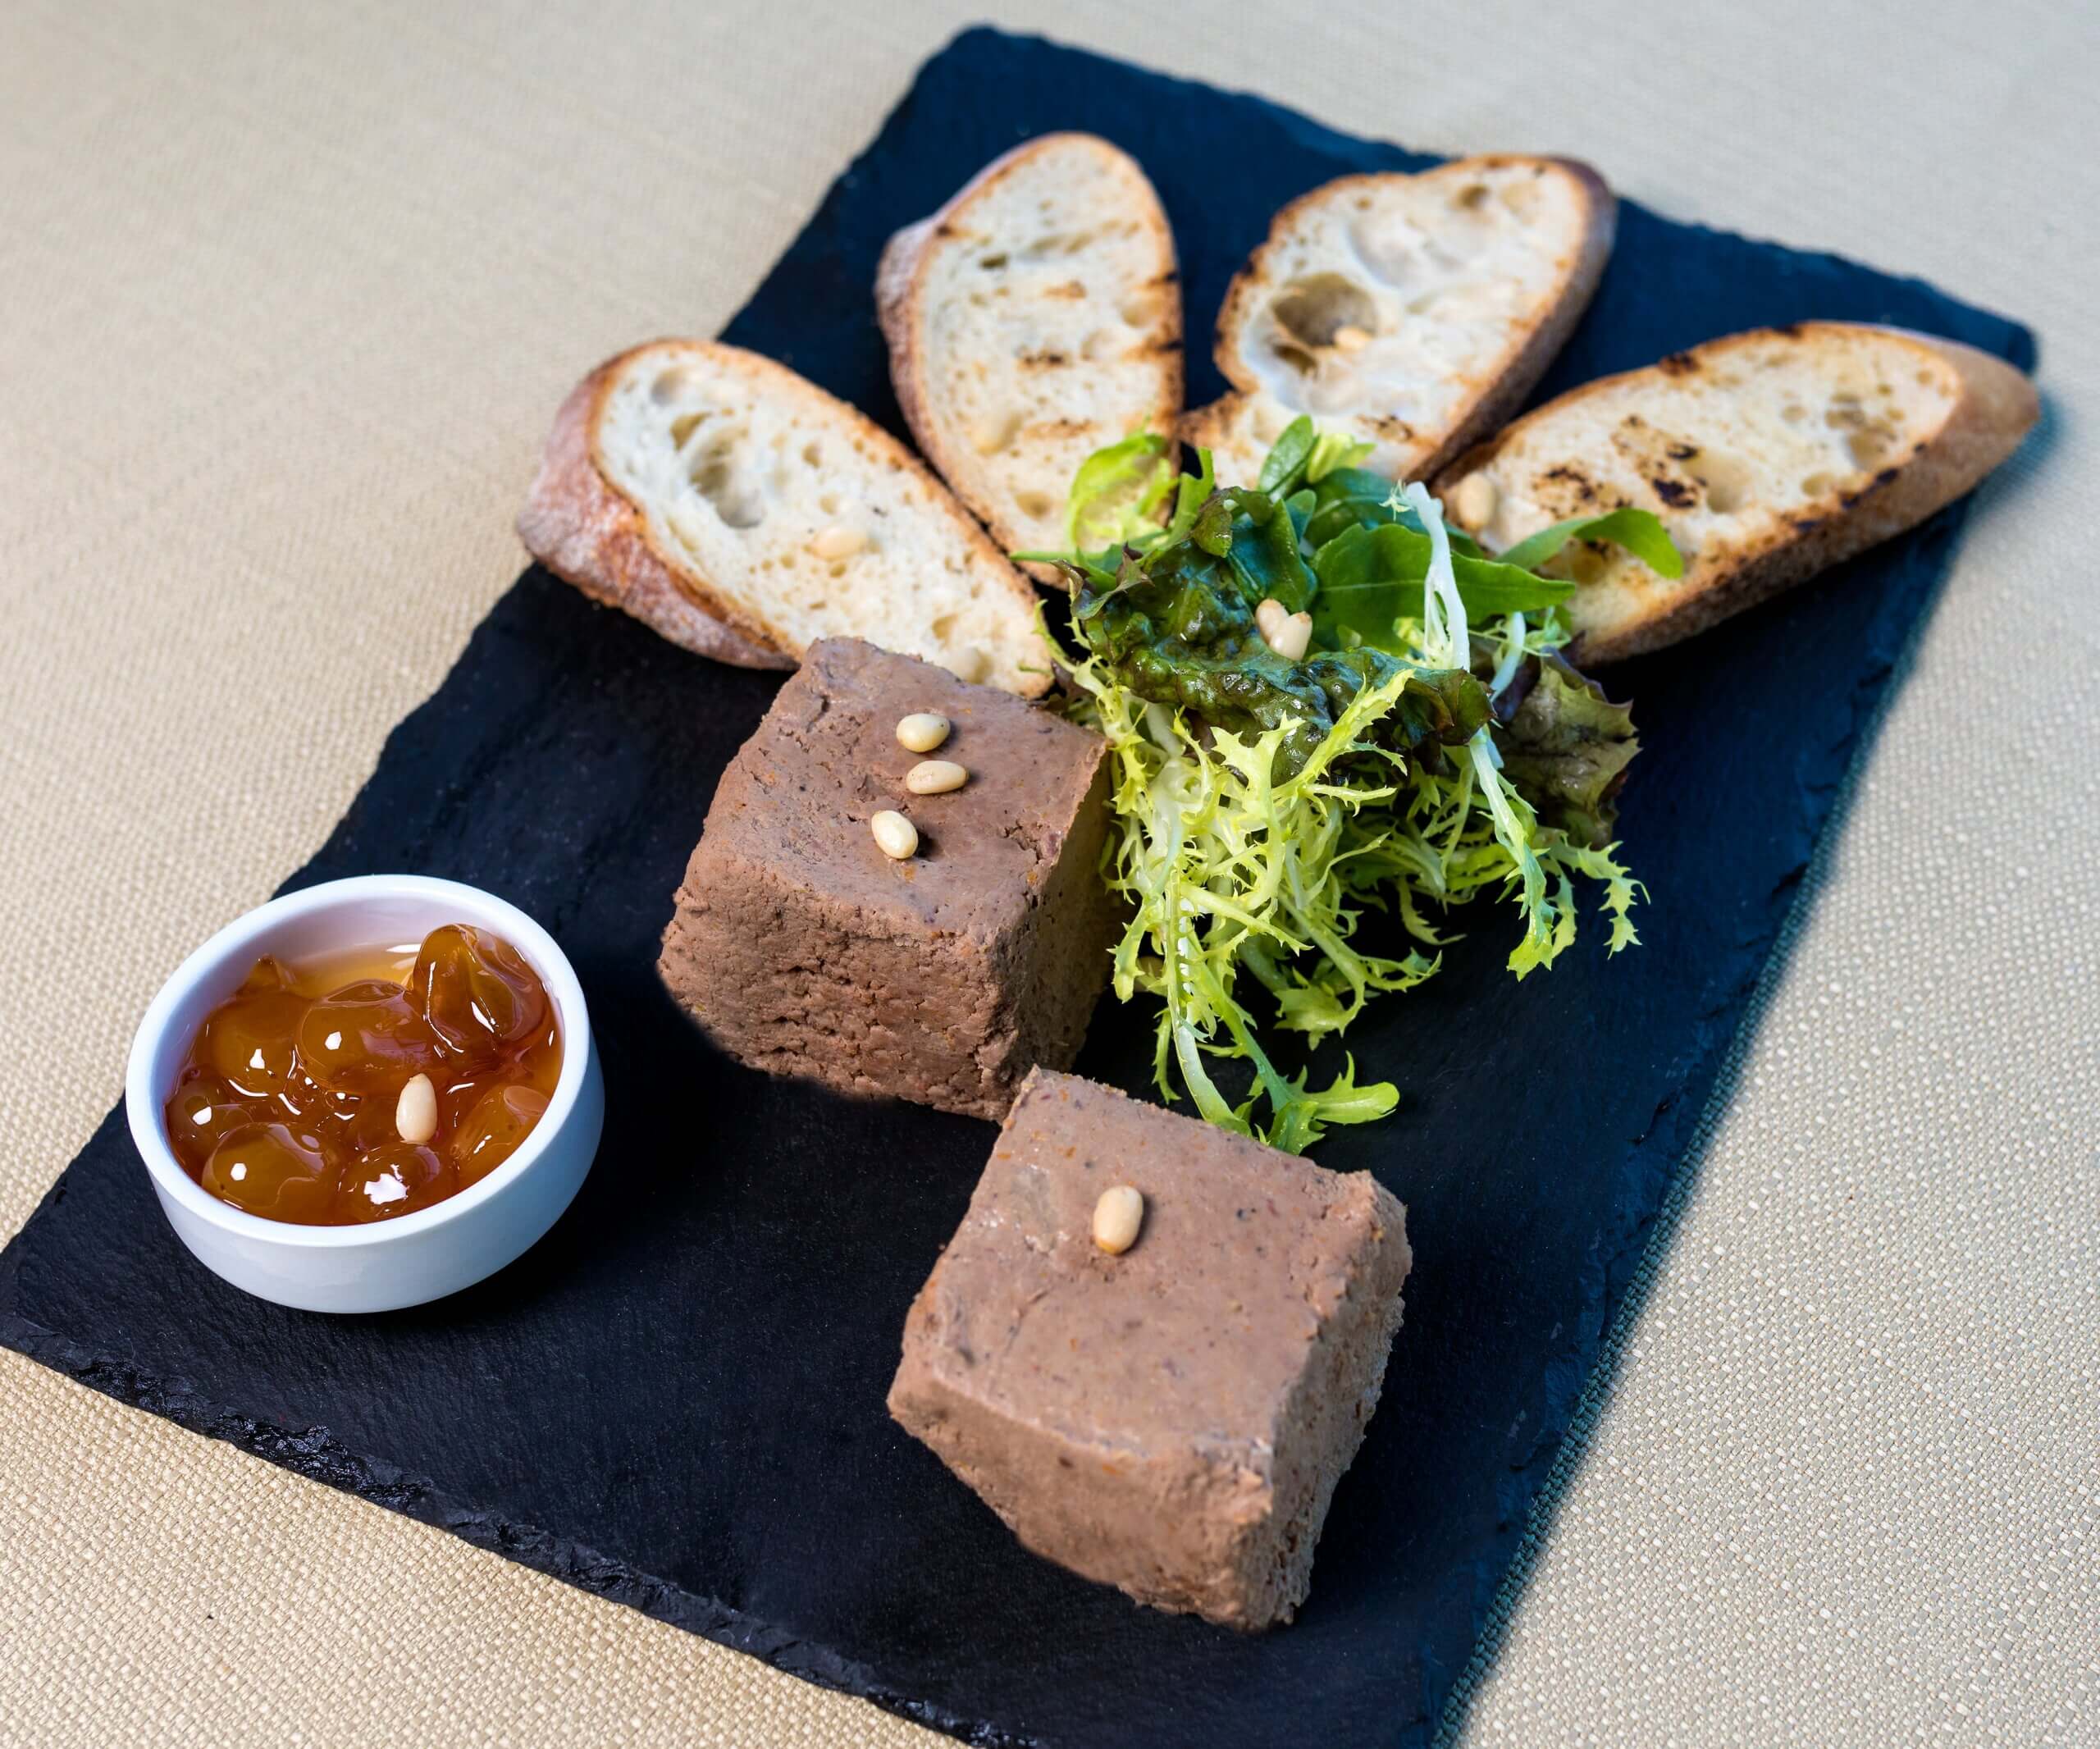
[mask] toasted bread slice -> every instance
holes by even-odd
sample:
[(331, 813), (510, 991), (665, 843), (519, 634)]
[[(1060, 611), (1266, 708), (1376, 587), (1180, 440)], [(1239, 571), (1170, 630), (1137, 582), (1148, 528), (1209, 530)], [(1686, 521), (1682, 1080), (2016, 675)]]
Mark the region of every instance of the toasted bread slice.
[(1403, 479), (1422, 477), (1513, 413), (1568, 336), (1594, 293), (1611, 249), (1617, 203), (1602, 180), (1587, 166), (1563, 159), (1501, 155), (1464, 158), (1420, 174), (1354, 175), (1323, 185), (1288, 205), (1230, 286), (1217, 324), (1215, 359), (1235, 391), (1184, 418), (1183, 440), (1212, 450), (1221, 482), (1252, 484), (1274, 439), (1299, 413), (1376, 445), (1368, 466)]
[(593, 372), (564, 404), (518, 527), (527, 548), (558, 574), (700, 653), (746, 665), (792, 667), (817, 638), (848, 635), (941, 664), (964, 678), (1035, 696), (1049, 684), (1030, 587), (915, 457), (859, 413), (772, 360), (719, 343), (667, 339), (623, 353)]
[(1031, 140), (989, 164), (938, 212), (891, 238), (878, 271), (876, 299), (899, 401), (922, 451), (1007, 551), (1063, 549), (1068, 489), (1077, 468), (1092, 450), (1143, 430), (1172, 437), (1183, 403), (1182, 313), (1173, 237), (1156, 193), (1138, 164), (1109, 143), (1087, 134), (1057, 133)]
[(587, 376), (563, 403), (516, 527), (529, 552), (550, 570), (594, 598), (631, 614), (676, 645), (727, 664), (752, 668), (792, 669), (796, 659), (773, 646), (745, 638), (702, 607), (680, 587), (675, 573), (651, 546), (635, 506), (611, 487), (591, 459), (591, 427), (609, 365)]
[(1537, 409), (1453, 464), (1436, 486), (1457, 519), (1491, 550), (1500, 550), (1559, 520), (1630, 504), (1656, 513), (1687, 560), (1682, 578), (1666, 581), (1619, 548), (1575, 546), (1553, 564), (1579, 584), (1571, 601), (1578, 660), (1602, 664), (1687, 637), (1908, 527), (1969, 491), (2017, 447), (2039, 412), (2034, 384), (2014, 366), (1961, 344), (1888, 327), (1818, 322), (1716, 339), (1649, 368), (1588, 384)]

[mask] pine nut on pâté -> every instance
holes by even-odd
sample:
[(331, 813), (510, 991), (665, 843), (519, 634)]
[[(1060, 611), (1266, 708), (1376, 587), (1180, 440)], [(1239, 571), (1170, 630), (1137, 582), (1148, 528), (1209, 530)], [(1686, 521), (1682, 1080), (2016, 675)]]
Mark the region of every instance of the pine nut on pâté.
[(405, 1082), (398, 1098), (395, 1116), (397, 1133), (403, 1142), (418, 1146), (428, 1143), (435, 1135), (438, 1120), (438, 1107), (433, 1084), (427, 1075), (418, 1073)]
[(932, 760), (920, 761), (905, 775), (904, 786), (912, 794), (928, 795), (944, 793), (961, 788), (968, 779), (969, 774), (963, 765), (950, 760)]
[(1128, 1250), (1137, 1238), (1146, 1208), (1142, 1194), (1131, 1185), (1118, 1185), (1104, 1191), (1098, 1200), (1093, 1216), (1093, 1236), (1097, 1247), (1110, 1254), (1120, 1254)]
[(906, 716), (898, 722), (895, 733), (897, 742), (908, 751), (922, 753), (929, 752), (941, 746), (949, 736), (951, 724), (947, 718), (936, 713), (915, 713)]
[(882, 853), (893, 860), (906, 860), (915, 855), (919, 847), (919, 835), (912, 822), (900, 812), (885, 810), (874, 813), (870, 822), (873, 835)]

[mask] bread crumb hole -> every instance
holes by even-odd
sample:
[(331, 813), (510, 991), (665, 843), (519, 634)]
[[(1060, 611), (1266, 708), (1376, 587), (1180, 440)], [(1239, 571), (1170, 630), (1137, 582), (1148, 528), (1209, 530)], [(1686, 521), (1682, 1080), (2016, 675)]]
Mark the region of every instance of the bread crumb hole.
[(1499, 197), (1504, 206), (1521, 221), (1528, 221), (1536, 212), (1537, 199), (1537, 185), (1535, 180), (1505, 183), (1499, 191)]
[(1473, 183), (1460, 190), (1454, 198), (1454, 204), (1461, 209), (1473, 210), (1481, 207), (1489, 197), (1490, 190), (1484, 183)]
[(1707, 508), (1717, 514), (1730, 514), (1741, 509), (1752, 494), (1753, 481), (1749, 467), (1733, 458), (1703, 450), (1685, 461), (1686, 472), (1704, 488)]
[(1835, 486), (1835, 478), (1831, 473), (1819, 471), (1802, 479), (1800, 483), (1800, 490), (1806, 497), (1819, 498), (1829, 493)]
[(1010, 257), (1003, 252), (997, 252), (981, 258), (979, 264), (981, 268), (987, 271), (998, 271), (1007, 266)]
[(1006, 448), (1017, 433), (1020, 422), (1020, 414), (1016, 411), (1007, 409), (994, 413), (988, 413), (972, 423), (968, 432), (972, 446), (979, 455), (991, 455)]
[(1798, 403), (1789, 403), (1782, 409), (1782, 418), (1789, 424), (1798, 424), (1806, 416), (1806, 409)]
[(681, 368), (671, 368), (660, 372), (653, 381), (651, 390), (651, 399), (659, 404), (666, 404), (676, 400), (687, 388), (691, 380), (687, 373)]
[(1014, 501), (1024, 515), (1034, 519), (1048, 516), (1055, 506), (1049, 495), (1039, 490), (1022, 487), (1015, 492)]
[(1378, 325), (1376, 304), (1369, 294), (1341, 274), (1327, 272), (1310, 275), (1286, 286), (1271, 304), (1271, 314), (1280, 328), (1306, 347), (1317, 349), (1331, 345), (1336, 331), (1347, 326), (1375, 332)]
[(1864, 470), (1873, 470), (1881, 464), (1895, 447), (1895, 434), (1887, 425), (1878, 422), (1866, 425), (1847, 434), (1847, 450), (1856, 466)]
[(821, 464), (821, 450), (819, 443), (813, 441), (805, 445), (801, 453), (801, 459), (805, 464), (813, 468)]
[(681, 415), (672, 422), (669, 430), (673, 446), (682, 450), (692, 432), (708, 416), (705, 410)]
[(765, 510), (761, 495), (749, 482), (738, 479), (734, 466), (733, 448), (737, 434), (720, 430), (692, 456), (687, 474), (694, 488), (711, 504), (724, 524), (739, 530), (756, 527), (763, 520)]

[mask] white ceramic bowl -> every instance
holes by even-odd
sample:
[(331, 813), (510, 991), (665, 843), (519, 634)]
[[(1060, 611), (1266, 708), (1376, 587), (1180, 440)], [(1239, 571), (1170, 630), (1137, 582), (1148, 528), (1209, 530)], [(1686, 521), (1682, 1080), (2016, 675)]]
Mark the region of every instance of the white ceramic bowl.
[[(206, 1266), (239, 1288), (277, 1304), (322, 1313), (372, 1313), (418, 1304), (466, 1288), (512, 1262), (546, 1233), (573, 1199), (593, 1162), (603, 1126), (604, 1084), (582, 992), (570, 964), (546, 931), (515, 906), (471, 886), (417, 875), (360, 876), (319, 885), (272, 900), (221, 930), (182, 964), (148, 1007), (130, 1051), (125, 1094), (130, 1126), (165, 1214), (182, 1242)], [(276, 1222), (240, 1211), (208, 1194), (180, 1166), (167, 1141), (163, 1111), (194, 1034), (207, 1013), (241, 984), (258, 956), (270, 952), (291, 961), (362, 945), (419, 940), (432, 929), (452, 922), (481, 925), (513, 943), (540, 976), (559, 1016), (564, 1051), (561, 1072), (547, 1112), (514, 1155), (467, 1190), (421, 1211), (376, 1223), (326, 1227)]]

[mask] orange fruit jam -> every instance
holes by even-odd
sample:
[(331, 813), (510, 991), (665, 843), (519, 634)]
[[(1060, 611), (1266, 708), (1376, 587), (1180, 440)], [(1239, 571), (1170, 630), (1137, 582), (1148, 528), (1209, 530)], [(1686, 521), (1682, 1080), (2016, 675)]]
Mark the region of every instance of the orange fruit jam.
[(212, 1195), (255, 1215), (302, 1224), (339, 1225), (382, 1221), (433, 1205), (477, 1181), (516, 1152), (546, 1111), (559, 1080), (563, 1052), (558, 1021), (540, 979), (508, 941), (474, 925), (444, 925), (417, 944), (352, 950), (294, 967), (264, 955), (240, 988), (205, 1017), (163, 1112), (170, 1144), (185, 1170)]

